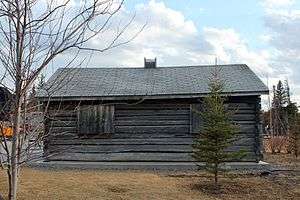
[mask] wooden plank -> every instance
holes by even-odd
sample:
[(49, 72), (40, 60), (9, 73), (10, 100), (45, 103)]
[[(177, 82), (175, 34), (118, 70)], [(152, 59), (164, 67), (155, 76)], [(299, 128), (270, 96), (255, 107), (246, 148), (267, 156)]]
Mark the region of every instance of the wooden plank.
[(105, 115), (105, 107), (100, 105), (98, 106), (96, 106), (97, 112), (95, 116), (98, 117), (95, 120), (95, 122), (97, 125), (96, 133), (103, 133), (104, 131)]
[(175, 110), (173, 109), (179, 110), (183, 109), (184, 110), (188, 110), (189, 108), (189, 104), (168, 104), (164, 103), (154, 104), (145, 104), (141, 103), (143, 104), (127, 105), (114, 105), (116, 106), (116, 110), (162, 110), (160, 109), (169, 110), (167, 109)]
[(104, 133), (113, 133), (115, 132), (114, 127), (115, 112), (114, 105), (108, 105), (110, 106), (105, 106), (104, 123)]
[(200, 131), (201, 129), (202, 124), (201, 113), (200, 115), (202, 106), (199, 102), (198, 104), (191, 104), (190, 107), (190, 133), (196, 133)]
[(49, 127), (49, 131), (54, 132), (59, 132), (66, 131), (73, 132), (77, 132), (77, 127), (73, 127), (64, 126), (60, 127)]
[[(255, 125), (237, 125), (238, 132), (236, 133), (239, 135), (250, 135), (254, 136), (254, 135), (256, 131), (255, 129)], [(201, 129), (200, 128), (199, 132), (197, 132), (191, 133), (194, 135), (200, 134), (201, 133)]]
[(189, 120), (189, 116), (187, 115), (169, 115), (167, 116), (124, 116), (120, 117), (116, 116), (115, 119), (115, 121), (122, 120), (130, 120), (134, 121), (141, 120), (147, 121), (158, 120)]
[[(137, 162), (135, 161), (144, 162), (190, 162), (194, 161), (190, 154), (188, 153), (143, 153), (139, 152), (137, 153), (63, 153), (55, 155), (52, 156), (48, 158), (48, 160), (57, 161), (86, 161), (99, 162), (103, 161), (118, 162), (116, 161), (125, 162)], [(246, 157), (241, 160), (246, 161), (247, 161), (255, 159), (255, 155), (249, 153)]]
[(65, 145), (83, 145), (87, 144), (92, 145), (108, 145), (115, 144), (119, 145), (124, 144), (138, 144), (136, 145), (143, 144), (191, 144), (193, 140), (192, 136), (189, 138), (146, 138), (148, 139), (143, 138), (129, 139), (128, 138), (124, 139), (75, 139), (57, 140), (53, 140), (49, 142), (53, 145), (60, 145), (58, 144)]
[(53, 112), (51, 111), (47, 113), (49, 115), (47, 116), (54, 117), (76, 117), (76, 111), (74, 110), (70, 111), (63, 111)]
[(255, 120), (255, 115), (253, 114), (233, 114), (235, 115), (231, 116), (231, 119), (235, 121), (251, 121)]
[[(192, 153), (193, 149), (191, 145), (55, 145), (49, 147), (48, 151), (52, 152), (85, 153), (114, 153), (137, 152), (152, 152), (173, 153), (178, 153), (183, 152), (188, 153)], [(237, 151), (242, 149), (248, 152), (253, 152), (254, 147), (253, 145), (251, 146), (235, 146), (228, 148), (228, 151)]]
[(187, 115), (189, 114), (189, 110), (166, 110), (162, 109), (160, 110), (117, 110), (116, 115), (116, 116), (120, 117), (125, 116), (141, 116), (139, 115), (146, 116), (158, 116), (163, 115), (161, 116), (168, 115)]
[(47, 159), (51, 160), (55, 160), (60, 161), (58, 160), (71, 161), (128, 161), (126, 162), (135, 161), (179, 161), (177, 162), (186, 161), (193, 161), (189, 153), (59, 153), (61, 154), (54, 155)]
[(47, 135), (47, 139), (56, 140), (64, 140), (77, 139), (78, 137), (77, 133), (67, 132), (69, 131), (65, 131), (63, 132), (51, 132), (49, 135), (48, 137)]
[(191, 145), (56, 145), (50, 147), (49, 150), (58, 152), (62, 150), (65, 152), (75, 152), (98, 153), (96, 152), (103, 153), (111, 153), (132, 152), (183, 152), (192, 152), (192, 148)]
[(233, 112), (233, 114), (255, 114), (255, 110), (246, 109), (242, 110), (236, 109), (238, 110), (234, 109), (229, 109), (230, 112)]
[[(116, 139), (112, 138), (104, 139), (79, 139), (81, 138), (76, 139), (54, 140), (50, 141), (51, 144), (56, 145), (110, 145), (115, 144), (113, 145), (132, 144), (142, 145), (151, 144), (158, 144), (156, 145), (163, 144), (175, 144), (173, 145), (180, 144), (178, 145), (185, 144), (192, 144), (193, 140), (193, 137), (174, 137), (172, 138), (130, 138)], [(242, 145), (239, 146), (245, 145), (248, 146), (248, 145), (252, 145), (254, 138), (249, 136), (250, 137), (241, 137), (239, 141)]]
[(237, 127), (238, 127), (238, 131), (241, 133), (246, 134), (252, 133), (253, 135), (255, 132), (255, 125), (240, 124), (238, 124)]
[(233, 123), (241, 125), (255, 125), (256, 122), (252, 120), (246, 121), (241, 121), (235, 120), (237, 121), (233, 121)]
[[(146, 133), (116, 133), (109, 135), (106, 136), (108, 137), (100, 137), (98, 138), (103, 138), (120, 139), (124, 139), (129, 138), (127, 139), (142, 138), (146, 138), (144, 139), (153, 138), (179, 138), (177, 137), (184, 138), (190, 138), (191, 136), (195, 136), (199, 134), (181, 133), (177, 132), (167, 133), (169, 132), (163, 133), (155, 133), (157, 134), (150, 133), (144, 132)], [(242, 133), (237, 133), (237, 136), (246, 137), (254, 137), (255, 134), (251, 132), (252, 133), (244, 133), (240, 132)]]
[(115, 129), (116, 133), (147, 133), (152, 134), (169, 133), (189, 133), (189, 125), (179, 125), (173, 126), (175, 125), (168, 126), (164, 126), (158, 125), (160, 126), (115, 126)]
[(191, 137), (191, 135), (186, 133), (161, 133), (157, 134), (145, 133), (135, 133), (137, 134), (129, 133), (113, 133), (115, 134), (98, 133), (98, 134), (91, 136), (81, 136), (75, 135), (79, 138), (84, 139), (140, 139), (145, 138), (143, 139), (154, 138), (180, 138), (187, 138)]
[(68, 127), (77, 127), (77, 122), (76, 120), (68, 121), (63, 121), (57, 120), (53, 121), (54, 120), (50, 121), (49, 122), (49, 126), (54, 127), (59, 127), (63, 126)]
[(150, 121), (148, 120), (136, 120), (134, 121), (130, 120), (117, 120), (115, 123), (115, 125), (120, 126), (154, 126), (159, 124), (160, 125), (189, 125), (189, 120), (154, 120)]
[(127, 139), (125, 138), (131, 139), (138, 138), (136, 139), (146, 138), (144, 139), (153, 138), (179, 138), (177, 137), (184, 138), (189, 138), (192, 136), (188, 133), (181, 133), (177, 132), (169, 133), (168, 132), (164, 133), (159, 133), (155, 134), (147, 132), (143, 133), (132, 133), (128, 132), (130, 133), (116, 133), (109, 135), (110, 136), (105, 138), (122, 139)]
[(253, 137), (237, 136), (237, 140), (234, 142), (233, 146), (246, 146), (253, 145), (254, 143), (254, 137)]
[(228, 109), (233, 109), (242, 110), (246, 109), (247, 110), (254, 110), (255, 108), (255, 104), (251, 103), (228, 103), (227, 105)]
[(87, 127), (89, 126), (87, 126), (88, 120), (88, 114), (89, 116), (88, 109), (89, 107), (84, 106), (80, 106), (79, 111), (79, 121), (78, 119), (79, 125), (79, 132), (80, 134), (87, 133), (88, 131)]
[(46, 116), (46, 119), (51, 120), (67, 121), (72, 121), (77, 119), (77, 117), (75, 116)]

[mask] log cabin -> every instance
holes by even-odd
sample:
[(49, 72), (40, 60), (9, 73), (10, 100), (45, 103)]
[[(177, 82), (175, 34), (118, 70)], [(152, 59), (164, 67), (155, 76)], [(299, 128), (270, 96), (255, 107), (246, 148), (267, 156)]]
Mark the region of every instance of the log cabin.
[(136, 68), (66, 68), (57, 70), (37, 94), (38, 99), (43, 103), (46, 114), (45, 121), (45, 131), (44, 152), (45, 158), (49, 161), (114, 162), (193, 162), (191, 155), (192, 149), (191, 145), (196, 134), (201, 132), (201, 118), (198, 112), (201, 112), (202, 99), (209, 93), (208, 83), (211, 73), (217, 69), (220, 77), (226, 84), (222, 95), (226, 96), (226, 105), (229, 110), (235, 110), (231, 120), (239, 126), (239, 131), (236, 142), (227, 151), (234, 151), (242, 149), (247, 151), (247, 155), (239, 161), (256, 162), (262, 159), (261, 148), (261, 122), (260, 118), (261, 106), (261, 95), (268, 94), (268, 89), (264, 84), (248, 66), (244, 64), (194, 66), (156, 67), (156, 60), (145, 59), (144, 67)]

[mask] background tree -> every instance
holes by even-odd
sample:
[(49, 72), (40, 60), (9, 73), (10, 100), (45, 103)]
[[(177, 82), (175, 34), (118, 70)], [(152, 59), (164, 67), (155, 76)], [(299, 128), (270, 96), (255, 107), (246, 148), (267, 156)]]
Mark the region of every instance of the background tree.
[[(290, 98), (291, 94), (290, 93), (290, 88), (287, 80), (285, 80), (285, 84), (284, 84), (279, 80), (277, 86), (273, 86), (273, 95), (272, 106), (268, 112), (271, 112), (270, 117), (266, 116), (268, 115), (265, 115), (266, 119), (264, 123), (268, 125), (270, 127), (270, 131), (272, 135), (287, 135), (289, 132), (290, 123), (294, 123), (292, 121), (290, 122), (295, 115), (298, 111), (296, 103), (292, 102)], [(269, 122), (272, 121), (272, 123)]]
[(273, 116), (272, 114), (273, 119), (272, 120), (273, 124), (272, 130), (274, 135), (283, 135), (287, 133), (287, 123), (288, 123), (287, 119), (287, 115), (285, 109), (284, 109), (287, 104), (288, 100), (286, 91), (280, 79), (276, 87), (274, 85), (273, 87), (273, 91), (274, 95), (272, 105), (272, 110)]
[[(119, 12), (123, 4), (123, 1), (105, 0), (82, 0), (78, 2), (70, 0), (47, 0), (43, 1), (33, 0), (0, 0), (0, 56), (1, 72), (3, 76), (0, 84), (14, 93), (14, 98), (11, 100), (13, 105), (12, 112), (11, 124), (13, 128), (13, 136), (11, 139), (11, 147), (7, 145), (6, 137), (1, 138), (1, 145), (5, 148), (7, 157), (6, 162), (9, 187), (8, 195), (9, 199), (16, 199), (18, 178), (20, 167), (24, 162), (25, 154), (28, 154), (28, 138), (32, 138), (33, 132), (29, 132), (26, 128), (27, 118), (26, 119), (28, 93), (39, 75), (43, 71), (61, 55), (69, 52), (69, 54), (60, 65), (67, 67), (75, 63), (77, 66), (83, 63), (85, 58), (78, 60), (80, 51), (95, 51), (102, 52), (129, 42), (144, 28), (139, 28), (134, 35), (127, 35), (126, 39), (121, 37), (134, 20), (134, 16), (124, 23), (120, 22), (116, 22), (117, 26), (113, 30), (112, 21), (113, 17)], [(101, 39), (100, 45), (96, 47), (91, 46), (90, 40), (96, 37)]]
[(219, 78), (217, 71), (212, 74), (209, 86), (210, 94), (204, 98), (202, 112), (200, 113), (202, 120), (202, 129), (194, 141), (193, 146), (193, 156), (196, 161), (205, 162), (205, 169), (209, 172), (214, 174), (214, 178), (215, 188), (218, 188), (218, 178), (219, 172), (224, 170), (221, 165), (226, 162), (231, 161), (235, 159), (240, 158), (244, 155), (242, 151), (232, 152), (228, 152), (227, 148), (231, 146), (236, 139), (235, 135), (238, 131), (238, 127), (234, 124), (230, 118), (232, 113), (226, 110), (224, 103), (225, 99), (221, 96), (223, 89), (223, 83)]
[(265, 134), (268, 134), (269, 136), (265, 141), (265, 147), (267, 151), (271, 151), (271, 153), (278, 153), (283, 151), (287, 151), (287, 153), (291, 153), (293, 148), (294, 142), (294, 137), (296, 120), (298, 115), (298, 108), (296, 103), (291, 100), (291, 92), (289, 84), (287, 80), (285, 80), (283, 85), (281, 81), (278, 81), (278, 84), (273, 86), (273, 95), (272, 104), (271, 108), (263, 113), (263, 118), (264, 130)]

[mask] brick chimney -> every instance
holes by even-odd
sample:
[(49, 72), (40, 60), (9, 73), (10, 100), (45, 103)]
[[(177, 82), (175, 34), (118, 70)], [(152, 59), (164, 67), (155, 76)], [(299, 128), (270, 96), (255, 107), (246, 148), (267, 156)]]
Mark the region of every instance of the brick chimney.
[(144, 68), (148, 69), (152, 68), (156, 68), (157, 65), (156, 58), (154, 59), (150, 59), (144, 58)]

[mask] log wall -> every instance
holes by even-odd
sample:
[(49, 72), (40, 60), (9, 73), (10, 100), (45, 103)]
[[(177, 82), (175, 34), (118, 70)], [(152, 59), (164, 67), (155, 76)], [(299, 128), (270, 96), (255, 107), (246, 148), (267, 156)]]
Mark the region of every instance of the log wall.
[[(146, 101), (136, 105), (120, 104), (114, 104), (113, 114), (109, 115), (114, 127), (107, 131), (101, 131), (92, 135), (82, 134), (82, 120), (80, 120), (80, 108), (84, 108), (77, 105), (66, 110), (60, 111), (55, 110), (56, 106), (52, 104), (46, 123), (48, 135), (45, 147), (45, 154), (49, 160), (88, 161), (122, 161), (126, 162), (141, 161), (145, 161), (160, 162), (164, 161), (177, 162), (188, 162), (194, 160), (191, 158), (193, 137), (201, 130), (201, 120), (198, 116), (197, 111), (201, 112), (201, 107), (198, 99), (186, 99), (184, 100), (168, 100)], [(260, 99), (256, 96), (251, 96), (247, 97), (237, 97), (228, 99), (228, 108), (234, 112), (233, 121), (239, 125), (240, 131), (237, 136), (239, 138), (235, 143), (228, 151), (245, 150), (248, 154), (240, 161), (258, 161), (260, 158), (260, 122), (259, 118), (260, 106)], [(93, 103), (99, 106), (97, 102)]]

